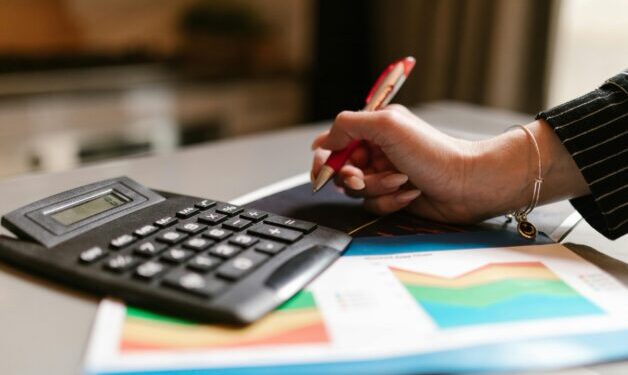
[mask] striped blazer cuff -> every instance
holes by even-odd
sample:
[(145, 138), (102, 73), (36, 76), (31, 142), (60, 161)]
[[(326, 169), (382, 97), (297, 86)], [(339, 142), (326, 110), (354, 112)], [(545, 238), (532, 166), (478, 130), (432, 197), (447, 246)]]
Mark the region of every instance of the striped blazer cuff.
[(589, 224), (607, 237), (613, 239), (620, 237), (628, 231), (628, 69), (606, 81), (600, 88), (578, 98), (538, 114), (536, 118), (545, 120), (551, 126), (575, 161), (590, 188), (591, 195), (571, 200), (572, 204), (582, 215)]

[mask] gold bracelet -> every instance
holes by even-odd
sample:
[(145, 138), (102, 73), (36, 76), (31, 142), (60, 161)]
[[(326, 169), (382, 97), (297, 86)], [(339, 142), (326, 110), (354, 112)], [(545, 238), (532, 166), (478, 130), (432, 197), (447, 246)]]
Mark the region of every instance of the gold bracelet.
[(537, 205), (540, 197), (541, 186), (543, 181), (542, 174), (541, 156), (538, 144), (532, 132), (526, 127), (522, 125), (515, 125), (506, 129), (508, 130), (517, 127), (525, 131), (530, 138), (537, 154), (538, 160), (538, 177), (535, 179), (531, 202), (524, 208), (518, 209), (509, 214), (509, 221), (514, 217), (518, 224), (517, 229), (518, 233), (523, 237), (527, 239), (534, 239), (537, 234), (537, 229), (532, 223), (528, 221), (527, 217)]

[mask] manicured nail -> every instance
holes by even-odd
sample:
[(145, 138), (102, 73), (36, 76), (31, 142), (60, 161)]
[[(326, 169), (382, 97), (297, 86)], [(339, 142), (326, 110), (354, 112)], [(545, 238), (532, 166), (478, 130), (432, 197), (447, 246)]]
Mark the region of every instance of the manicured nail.
[(365, 188), (365, 184), (363, 180), (355, 176), (348, 177), (350, 178), (345, 179), (344, 183), (349, 187), (354, 190), (361, 190)]
[(408, 176), (404, 174), (396, 173), (397, 174), (392, 174), (382, 178), (381, 183), (383, 187), (388, 188), (394, 188), (398, 187), (402, 185), (408, 181)]
[(396, 198), (397, 201), (404, 204), (414, 200), (415, 199), (421, 194), (420, 190), (414, 189), (416, 190), (412, 190), (406, 191), (397, 195)]

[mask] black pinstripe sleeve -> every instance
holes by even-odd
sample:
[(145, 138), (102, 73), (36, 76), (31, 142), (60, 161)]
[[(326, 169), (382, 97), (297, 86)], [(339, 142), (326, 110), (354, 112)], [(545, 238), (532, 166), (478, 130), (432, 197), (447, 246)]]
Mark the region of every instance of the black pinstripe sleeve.
[(543, 119), (551, 125), (563, 144), (574, 159), (590, 188), (591, 194), (571, 200), (572, 205), (578, 210), (589, 224), (608, 238), (615, 239), (625, 234), (628, 230), (628, 69), (606, 81), (600, 88), (574, 100), (538, 114), (536, 119)]

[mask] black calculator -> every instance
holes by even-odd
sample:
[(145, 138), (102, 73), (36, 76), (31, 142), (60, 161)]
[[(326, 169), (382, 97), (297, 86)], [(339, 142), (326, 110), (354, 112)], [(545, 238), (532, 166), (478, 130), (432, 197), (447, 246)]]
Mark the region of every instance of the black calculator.
[(0, 259), (23, 269), (68, 285), (102, 295), (120, 298), (130, 304), (186, 319), (201, 321), (242, 324), (251, 323), (287, 300), (304, 287), (338, 258), (352, 239), (344, 233), (309, 222), (276, 215), (249, 207), (242, 207), (218, 201), (151, 190), (126, 177), (120, 177), (82, 186), (38, 201), (2, 216), (2, 225), (18, 237), (0, 236)]

